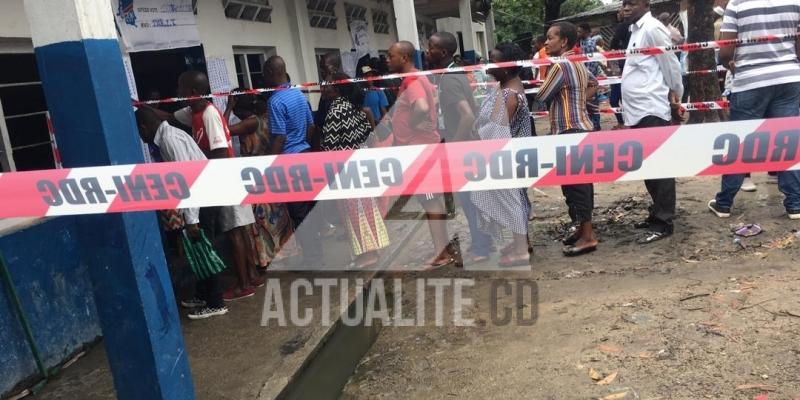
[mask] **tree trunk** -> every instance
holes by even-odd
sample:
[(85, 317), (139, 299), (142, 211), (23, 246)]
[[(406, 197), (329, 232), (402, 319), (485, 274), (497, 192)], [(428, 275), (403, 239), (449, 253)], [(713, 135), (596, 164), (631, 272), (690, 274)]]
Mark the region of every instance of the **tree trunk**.
[[(688, 13), (689, 25), (687, 42), (692, 43), (714, 40), (714, 23), (716, 15), (713, 11), (713, 0), (689, 0)], [(710, 75), (689, 75), (687, 89), (689, 93), (691, 102), (714, 101), (722, 99), (717, 74)], [(715, 50), (689, 52), (688, 67), (689, 71), (717, 69)], [(710, 111), (690, 111), (689, 123), (718, 122), (726, 119), (726, 111)]]

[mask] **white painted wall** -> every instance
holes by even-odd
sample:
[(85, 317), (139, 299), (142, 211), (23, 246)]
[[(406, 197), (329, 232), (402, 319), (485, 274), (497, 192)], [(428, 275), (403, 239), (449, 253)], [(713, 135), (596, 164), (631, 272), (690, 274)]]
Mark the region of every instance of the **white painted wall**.
[[(386, 51), (391, 45), (397, 41), (397, 31), (392, 16), (392, 8), (391, 4), (383, 3), (378, 3), (373, 0), (348, 0), (345, 2), (355, 5), (361, 6), (367, 8), (366, 18), (369, 29), (368, 28), (370, 42), (372, 47), (377, 50)], [(311, 27), (312, 41), (315, 48), (338, 49), (342, 52), (349, 52), (352, 48), (352, 41), (347, 24), (344, 1), (338, 0), (334, 11), (337, 17), (337, 30), (317, 28)], [(372, 9), (379, 9), (387, 12), (389, 16), (388, 21), (390, 25), (390, 29), (389, 34), (375, 34), (372, 16)]]
[[(303, 51), (309, 51), (313, 55), (313, 48), (334, 48), (344, 52), (353, 48), (348, 28), (343, 0), (339, 0), (335, 11), (338, 18), (338, 30), (310, 28), (308, 20), (302, 21), (306, 27), (312, 49), (300, 49), (293, 37), (291, 18), (297, 18), (288, 9), (287, 2), (298, 1), (298, 7), (306, 8), (303, 0), (271, 0), (270, 4), (273, 8), (272, 23), (253, 22), (226, 18), (221, 0), (198, 0), (197, 24), (200, 37), (207, 57), (221, 57), (225, 59), (231, 82), (236, 82), (233, 47), (243, 46), (250, 47), (272, 47), (287, 61), (288, 71), (295, 81), (315, 81), (318, 77), (310, 71), (316, 71), (316, 66), (304, 66), (301, 61)], [(378, 50), (387, 50), (390, 45), (397, 41), (397, 32), (393, 19), (392, 4), (384, 2), (379, 3), (374, 0), (347, 0), (350, 3), (368, 8), (366, 18), (370, 28), (369, 33), (372, 46)], [(0, 46), (11, 43), (10, 38), (30, 38), (31, 35), (23, 5), (24, 0), (0, 0)], [(372, 16), (372, 9), (380, 9), (389, 13), (390, 34), (376, 34), (373, 29)]]
[(31, 35), (23, 4), (25, 0), (0, 0), (0, 37), (5, 38), (30, 38)]
[[(436, 23), (437, 31), (445, 31), (453, 34), (457, 36), (457, 32), (462, 32), (461, 21), (459, 18), (449, 17), (451, 18), (442, 18), (437, 20)], [(487, 49), (481, 45), (482, 42), (478, 40), (477, 32), (483, 32), (485, 37), (486, 32), (485, 25), (482, 23), (473, 22), (472, 24), (475, 34), (473, 38), (473, 44), (474, 42), (476, 47), (475, 51), (485, 57), (487, 56)], [(485, 38), (483, 42), (484, 43), (486, 42)]]
[(276, 53), (284, 58), (287, 64), (288, 72), (295, 81), (307, 79), (299, 61), (300, 56), (293, 43), (289, 20), (289, 14), (284, 1), (274, 0), (270, 2), (273, 8), (271, 23), (247, 21), (225, 18), (222, 2), (218, 0), (198, 0), (197, 23), (201, 41), (203, 45), (206, 57), (221, 57), (225, 59), (231, 83), (237, 82), (234, 60), (233, 47), (245, 46), (250, 47), (275, 47)]

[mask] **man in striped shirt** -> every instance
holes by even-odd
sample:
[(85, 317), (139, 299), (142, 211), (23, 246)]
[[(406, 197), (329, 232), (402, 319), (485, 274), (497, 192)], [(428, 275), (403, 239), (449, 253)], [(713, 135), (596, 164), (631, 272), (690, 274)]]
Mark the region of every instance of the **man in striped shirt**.
[[(727, 47), (720, 50), (720, 63), (729, 68), (734, 75), (731, 87), (730, 105), (731, 121), (767, 118), (791, 117), (800, 115), (800, 64), (798, 60), (800, 43), (799, 39), (775, 42), (750, 44), (736, 47)], [(726, 8), (720, 31), (722, 40), (741, 39), (766, 35), (795, 34), (800, 31), (800, 3), (796, 0), (731, 0)], [(742, 186), (745, 174), (722, 176), (721, 190), (708, 205), (709, 209), (720, 218), (729, 217), (734, 198)], [(785, 195), (784, 205), (789, 216), (793, 220), (800, 219), (800, 171), (786, 171), (778, 173), (779, 190)]]
[[(592, 131), (594, 127), (586, 108), (587, 99), (594, 96), (598, 85), (596, 78), (583, 63), (559, 62), (551, 66), (537, 96), (538, 100), (550, 104), (551, 130), (552, 134), (566, 134)], [(576, 232), (562, 241), (566, 247), (562, 252), (567, 256), (575, 256), (594, 251), (598, 244), (592, 228), (592, 215), (594, 204), (594, 192), (592, 184), (562, 185), (563, 192), (572, 222), (579, 225)], [(577, 28), (572, 23), (560, 22), (553, 25), (547, 32), (546, 48), (549, 56), (554, 57), (571, 55), (578, 40)]]

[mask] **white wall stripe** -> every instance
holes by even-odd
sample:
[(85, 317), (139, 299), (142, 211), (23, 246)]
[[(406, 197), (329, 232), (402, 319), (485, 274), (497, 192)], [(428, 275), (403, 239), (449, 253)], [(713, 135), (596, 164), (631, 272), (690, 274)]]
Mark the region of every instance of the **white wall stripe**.
[(117, 0), (25, 0), (25, 10), (29, 23), (34, 47), (40, 47), (63, 42), (79, 41), (87, 39), (117, 39), (116, 29), (114, 24), (112, 2), (116, 4)]

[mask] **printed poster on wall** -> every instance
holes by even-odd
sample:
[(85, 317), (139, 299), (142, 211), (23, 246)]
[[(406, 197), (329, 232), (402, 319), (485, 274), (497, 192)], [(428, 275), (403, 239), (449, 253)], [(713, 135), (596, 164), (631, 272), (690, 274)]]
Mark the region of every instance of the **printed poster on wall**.
[(128, 52), (134, 52), (160, 50), (199, 46), (200, 42), (193, 8), (192, 0), (110, 0), (115, 17), (116, 25), (122, 40)]
[(354, 20), (350, 22), (350, 31), (353, 44), (353, 47), (358, 55), (358, 58), (362, 57), (370, 51), (370, 43), (369, 39), (368, 26), (366, 21), (358, 20)]

